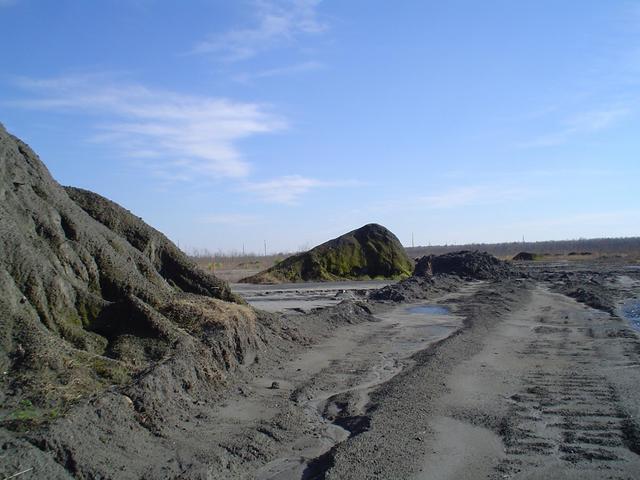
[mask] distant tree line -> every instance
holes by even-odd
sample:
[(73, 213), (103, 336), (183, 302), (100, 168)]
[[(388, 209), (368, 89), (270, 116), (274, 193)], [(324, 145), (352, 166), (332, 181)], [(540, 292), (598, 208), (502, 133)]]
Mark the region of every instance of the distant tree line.
[[(627, 237), (625, 238), (608, 238), (529, 242), (483, 243), (478, 243), (458, 245), (444, 245), (404, 247), (411, 258), (415, 258), (431, 254), (436, 255), (463, 250), (476, 250), (489, 253), (502, 258), (512, 257), (521, 251), (537, 254), (564, 255), (588, 252), (595, 255), (635, 254), (640, 256), (640, 237)], [(225, 252), (221, 251), (213, 252), (207, 249), (191, 249), (187, 254), (200, 265), (255, 264), (270, 265), (299, 252), (302, 248), (297, 252), (286, 252), (270, 253), (266, 255), (235, 250)]]
[(520, 252), (526, 252), (538, 254), (567, 255), (571, 253), (579, 253), (588, 252), (594, 254), (640, 254), (640, 237), (627, 237), (625, 238), (607, 238), (528, 242), (514, 242), (490, 244), (480, 243), (461, 245), (447, 245), (406, 247), (408, 254), (413, 258), (431, 254), (441, 254), (463, 250), (476, 250), (486, 252), (499, 257), (506, 257), (513, 256)]

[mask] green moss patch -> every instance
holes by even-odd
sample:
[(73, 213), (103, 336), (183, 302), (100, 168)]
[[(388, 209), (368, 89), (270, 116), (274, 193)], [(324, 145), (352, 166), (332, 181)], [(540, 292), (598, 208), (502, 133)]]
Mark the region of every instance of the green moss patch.
[(289, 257), (270, 268), (251, 277), (241, 280), (246, 283), (282, 283), (312, 281), (367, 280), (374, 279), (401, 279), (411, 275), (413, 265), (396, 236), (387, 229), (379, 225), (369, 224), (318, 246), (309, 251)]

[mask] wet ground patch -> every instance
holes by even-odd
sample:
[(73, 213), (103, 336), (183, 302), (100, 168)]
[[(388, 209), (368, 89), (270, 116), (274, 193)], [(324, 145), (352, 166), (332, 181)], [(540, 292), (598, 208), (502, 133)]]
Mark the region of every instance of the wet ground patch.
[(451, 311), (446, 307), (438, 305), (428, 304), (424, 305), (413, 306), (406, 308), (406, 312), (411, 314), (434, 315), (450, 315)]
[(631, 299), (626, 302), (622, 305), (621, 310), (623, 316), (630, 324), (636, 331), (640, 331), (640, 299)]

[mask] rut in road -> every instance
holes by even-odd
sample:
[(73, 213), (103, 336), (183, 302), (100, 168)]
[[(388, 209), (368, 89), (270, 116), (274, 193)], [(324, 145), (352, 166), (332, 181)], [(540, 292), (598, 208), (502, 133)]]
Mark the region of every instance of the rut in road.
[[(624, 358), (605, 358), (602, 347), (610, 338), (596, 334), (606, 332), (607, 316), (596, 312), (585, 312), (577, 304), (578, 314), (567, 310), (571, 302), (559, 302), (551, 296), (551, 305), (541, 308), (531, 340), (517, 355), (529, 362), (538, 362), (522, 377), (523, 388), (508, 398), (512, 405), (507, 421), (503, 422), (501, 434), (504, 440), (506, 456), (498, 465), (496, 478), (504, 478), (532, 468), (538, 469), (552, 458), (558, 463), (558, 468), (591, 471), (595, 469), (607, 473), (607, 478), (630, 478), (628, 473), (639, 471), (640, 459), (637, 454), (636, 431), (633, 421), (622, 405), (614, 384), (609, 379), (609, 372), (626, 373), (620, 368), (636, 366)], [(544, 290), (537, 295), (549, 296)]]

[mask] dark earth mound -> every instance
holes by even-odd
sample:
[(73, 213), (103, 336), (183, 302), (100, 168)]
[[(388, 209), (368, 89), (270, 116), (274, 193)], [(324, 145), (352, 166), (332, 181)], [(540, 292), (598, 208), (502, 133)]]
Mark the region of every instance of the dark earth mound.
[(520, 252), (513, 257), (513, 261), (532, 261), (536, 259), (536, 255), (532, 253), (528, 252)]
[(494, 280), (498, 280), (521, 275), (510, 264), (484, 252), (472, 251), (461, 251), (444, 254), (439, 256), (433, 255), (425, 256), (417, 260), (413, 275), (418, 277), (436, 275), (441, 274), (452, 275), (467, 279)]
[(399, 282), (374, 291), (369, 294), (369, 298), (376, 301), (411, 302), (426, 298), (436, 291), (442, 292), (453, 290), (461, 280), (487, 280), (496, 281), (513, 278), (522, 277), (523, 273), (506, 262), (500, 260), (489, 254), (475, 251), (462, 251), (438, 255), (430, 255), (417, 259), (412, 276)]
[(244, 283), (285, 283), (307, 281), (326, 281), (405, 278), (409, 276), (412, 270), (412, 264), (398, 238), (386, 228), (376, 224), (369, 224), (324, 243), (306, 252), (292, 256), (272, 267), (253, 276), (240, 280)]
[(227, 370), (252, 359), (253, 352), (259, 347), (261, 327), (255, 312), (230, 292), (226, 283), (200, 270), (167, 238), (115, 203), (88, 191), (61, 187), (32, 150), (0, 126), (0, 348), (0, 369), (3, 373), (0, 394), (0, 415), (2, 426), (17, 431), (53, 420), (78, 400), (113, 385), (125, 385), (135, 378), (138, 386), (137, 407), (152, 410), (153, 405), (165, 406), (171, 389), (172, 402), (188, 390), (207, 389), (221, 382)]
[[(604, 311), (612, 315), (615, 314), (617, 303), (624, 298), (623, 289), (616, 285), (616, 276), (610, 273), (603, 273), (596, 270), (583, 269), (557, 271), (547, 268), (531, 272), (531, 276), (540, 282), (549, 282), (552, 290), (570, 297), (593, 308)], [(633, 274), (624, 270), (622, 273), (626, 276)]]

